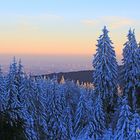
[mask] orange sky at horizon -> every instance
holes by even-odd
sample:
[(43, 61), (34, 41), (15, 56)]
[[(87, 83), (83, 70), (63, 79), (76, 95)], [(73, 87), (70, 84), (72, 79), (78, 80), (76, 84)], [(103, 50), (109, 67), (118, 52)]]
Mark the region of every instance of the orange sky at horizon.
[[(30, 55), (56, 55), (54, 54), (61, 55), (90, 55), (95, 54), (96, 50), (97, 38), (98, 40), (99, 32), (98, 35), (96, 37), (91, 35), (86, 37), (79, 35), (79, 37), (73, 37), (69, 38), (64, 36), (56, 37), (55, 38), (51, 37), (49, 39), (48, 35), (41, 36), (33, 35), (31, 37), (24, 35), (24, 37), (20, 34), (19, 36), (15, 35), (11, 36), (6, 36), (0, 37), (0, 54), (23, 55), (29, 54)], [(122, 51), (124, 42), (126, 39), (126, 37), (121, 39), (122, 40), (116, 40), (119, 39), (115, 36), (113, 39), (111, 35), (111, 39), (114, 44), (113, 45), (115, 48), (116, 53), (117, 57), (121, 58)]]
[[(99, 24), (95, 25), (91, 22), (94, 22), (89, 20), (85, 22), (87, 23), (77, 23), (77, 22), (70, 25), (66, 25), (66, 23), (62, 21), (57, 21), (57, 27), (55, 24), (41, 25), (36, 25), (36, 27), (33, 23), (23, 24), (21, 25), (17, 23), (16, 27), (16, 22), (12, 29), (12, 27), (8, 27), (11, 29), (5, 28), (9, 26), (7, 25), (4, 29), (4, 30), (0, 32), (0, 54), (10, 54), (14, 56), (17, 55), (27, 55), (25, 54), (34, 55), (91, 55), (96, 53), (96, 46), (98, 38), (102, 33), (103, 24)], [(115, 48), (117, 58), (121, 60), (122, 56), (123, 44), (127, 41), (127, 37), (128, 25), (126, 27), (118, 25), (120, 26), (117, 27), (117, 25), (110, 24), (109, 28), (107, 25), (107, 29), (111, 32), (109, 32), (109, 36), (112, 41)], [(136, 38), (137, 40), (140, 35), (140, 34), (139, 30), (136, 30)], [(114, 20), (113, 18), (110, 19)], [(60, 23), (62, 22), (63, 24)]]
[[(101, 28), (98, 30), (91, 27), (86, 28), (84, 25), (83, 28), (81, 26), (81, 31), (77, 30), (79, 29), (70, 32), (71, 29), (72, 31), (72, 27), (67, 31), (64, 30), (55, 32), (52, 30), (48, 32), (43, 31), (39, 30), (35, 31), (17, 30), (14, 31), (0, 32), (0, 54), (69, 54), (67, 55), (74, 54), (84, 54), (84, 55), (88, 54), (92, 54), (96, 52), (96, 46), (98, 37), (102, 34)], [(109, 35), (111, 39), (114, 44), (113, 43), (114, 48), (115, 46), (116, 54), (122, 55), (121, 54), (123, 48), (123, 45), (125, 42), (127, 38), (125, 33), (122, 34), (122, 32), (118, 33), (118, 32), (114, 30), (109, 32)]]
[(140, 29), (139, 6), (140, 0), (135, 0), (135, 3), (131, 0), (124, 1), (120, 0), (116, 1), (109, 0), (106, 2), (103, 0), (99, 1), (95, 1), (91, 0), (89, 2), (80, 0), (74, 1), (75, 0), (67, 1), (60, 1), (56, 0), (52, 1), (46, 0), (27, 0), (21, 1), (17, 0), (11, 1), (7, 0), (5, 1), (1, 1), (0, 8), (0, 54), (21, 55), (80, 55), (91, 55), (96, 53), (96, 46), (98, 38), (102, 33), (102, 28), (106, 25), (109, 32), (109, 36), (113, 43), (114, 48), (115, 46), (116, 55), (118, 59), (122, 58), (123, 45), (127, 40), (127, 33), (130, 28), (135, 29), (136, 39), (139, 43), (140, 35)]

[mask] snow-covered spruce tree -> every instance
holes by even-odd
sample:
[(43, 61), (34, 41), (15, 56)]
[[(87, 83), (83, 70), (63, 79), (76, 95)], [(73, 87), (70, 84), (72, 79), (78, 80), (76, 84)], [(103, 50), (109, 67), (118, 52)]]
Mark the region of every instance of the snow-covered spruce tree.
[(46, 109), (47, 111), (47, 117), (46, 119), (48, 126), (47, 139), (52, 140), (56, 139), (57, 140), (67, 140), (68, 138), (67, 130), (66, 129), (66, 125), (64, 121), (63, 110), (64, 112), (63, 107), (64, 106), (63, 103), (65, 102), (61, 101), (64, 99), (61, 98), (60, 89), (59, 85), (56, 79), (57, 78), (53, 78), (53, 80), (51, 82), (51, 87), (50, 85), (48, 100)]
[(88, 122), (88, 118), (87, 114), (88, 116), (86, 101), (86, 89), (82, 88), (80, 90), (80, 95), (81, 93), (79, 100), (78, 105), (77, 103), (77, 108), (75, 117), (75, 121), (74, 124), (75, 122), (74, 128), (75, 134), (77, 137), (80, 133), (86, 126)]
[(103, 34), (99, 37), (97, 47), (96, 53), (94, 56), (93, 65), (94, 69), (93, 78), (93, 83), (95, 87), (95, 90), (96, 94), (100, 93), (103, 100), (107, 105), (105, 106), (107, 106), (114, 103), (115, 95), (117, 91), (117, 77), (118, 67), (116, 59), (116, 57), (114, 49), (115, 48), (111, 45), (113, 44), (108, 35), (108, 31), (109, 32), (106, 28), (106, 26), (105, 26), (102, 31), (103, 31)]
[(94, 115), (96, 122), (97, 132), (96, 133), (100, 135), (98, 136), (102, 136), (102, 135), (104, 132), (106, 127), (105, 114), (104, 110), (103, 109), (103, 105), (101, 96), (100, 93), (97, 97), (96, 101), (94, 107), (95, 105), (94, 111), (95, 117)]
[(34, 79), (31, 75), (27, 80), (25, 84), (26, 86), (25, 95), (24, 95), (26, 99), (25, 105), (27, 109), (25, 116), (27, 121), (26, 122), (26, 127), (25, 125), (26, 131), (26, 133), (29, 140), (35, 139), (36, 140), (42, 139), (46, 139), (46, 137), (45, 133), (47, 133), (46, 120), (45, 122), (46, 117), (45, 108), (46, 108), (45, 103), (45, 96), (43, 87), (44, 81), (43, 83), (42, 79)]
[(73, 125), (71, 111), (71, 109), (69, 105), (68, 104), (64, 112), (65, 113), (64, 117), (64, 121), (66, 125), (66, 129), (68, 137), (69, 140), (72, 140), (73, 136), (74, 138)]
[(40, 78), (36, 80), (37, 85), (35, 86), (37, 86), (35, 91), (34, 94), (35, 94), (34, 97), (35, 97), (33, 103), (34, 101), (34, 105), (35, 109), (34, 107), (35, 112), (34, 116), (35, 122), (35, 127), (38, 134), (39, 139), (46, 139), (48, 130), (46, 119), (47, 118), (46, 111), (46, 104), (47, 100), (46, 102), (47, 98), (45, 92), (44, 85), (45, 83), (43, 79), (41, 78)]
[[(103, 107), (102, 100), (100, 94), (99, 94), (96, 99), (95, 104), (92, 99), (85, 100), (85, 110), (84, 108), (82, 116), (85, 112), (85, 118), (82, 119), (85, 121), (85, 125), (82, 129), (81, 127), (81, 131), (78, 138), (84, 137), (86, 139), (94, 139), (92, 140), (101, 139), (103, 137), (106, 125), (105, 120), (105, 113), (103, 111)], [(80, 115), (79, 117), (81, 117)]]
[(23, 66), (21, 62), (21, 59), (18, 64), (16, 76), (16, 85), (18, 94), (18, 98), (21, 105), (21, 107), (22, 105), (21, 116), (24, 120), (26, 116), (25, 115), (26, 110), (27, 112), (27, 102), (28, 104), (27, 100), (28, 96), (27, 98), (26, 87), (27, 78), (25, 73), (24, 72)]
[(119, 116), (115, 132), (114, 133), (114, 140), (127, 140), (128, 137), (131, 132), (131, 123), (132, 115), (130, 105), (129, 107), (127, 97), (123, 97), (125, 98), (122, 100), (122, 107), (121, 107)]
[(7, 102), (7, 98), (6, 85), (6, 81), (1, 69), (1, 66), (0, 69), (0, 111), (1, 113), (5, 111), (6, 111)]
[(69, 106), (71, 110), (72, 120), (72, 121), (74, 125), (75, 116), (77, 108), (77, 105), (79, 101), (80, 94), (80, 90), (79, 86), (78, 86), (72, 81), (66, 81), (65, 83), (65, 87), (66, 91), (65, 89), (65, 95), (66, 103), (70, 105)]
[(131, 128), (131, 132), (129, 133), (128, 140), (139, 140), (140, 138), (140, 118), (139, 114), (135, 111), (133, 115), (132, 114)]
[[(136, 96), (137, 100), (137, 106), (139, 109), (140, 105), (140, 86), (139, 84), (136, 90), (136, 92), (137, 98)], [(140, 62), (140, 43), (139, 41), (137, 51), (139, 59)], [(140, 73), (138, 77), (139, 77), (138, 79), (140, 80), (140, 79)], [(140, 85), (140, 82), (139, 83)]]
[(26, 135), (29, 140), (38, 140), (39, 138), (38, 134), (35, 128), (35, 115), (36, 115), (34, 102), (36, 98), (35, 89), (36, 91), (36, 83), (34, 79), (31, 76), (27, 77), (26, 75), (25, 79), (26, 83), (25, 81), (25, 86), (26, 88), (25, 89), (24, 100), (22, 104), (25, 106), (26, 106), (27, 109), (25, 113), (25, 129)]
[(24, 122), (24, 127), (23, 125), (25, 135), (27, 136), (25, 137), (28, 137), (26, 132), (26, 128), (28, 127), (26, 127), (29, 117), (27, 111), (27, 107), (26, 103), (27, 105), (26, 96), (25, 90), (26, 88), (26, 81), (25, 74), (23, 68), (23, 66), (20, 59), (18, 65), (17, 63), (17, 68), (16, 72), (15, 77), (16, 82), (15, 85), (17, 89), (16, 88), (17, 92), (17, 97), (21, 107), (20, 109), (19, 116)]
[(123, 97), (122, 96), (118, 96), (116, 106), (115, 104), (114, 110), (114, 114), (112, 116), (112, 120), (110, 124), (110, 126), (114, 132), (115, 128), (116, 129), (117, 122), (119, 117), (120, 111), (121, 110)]
[(84, 134), (84, 138), (87, 139), (96, 139), (100, 137), (101, 135), (99, 131), (97, 130), (99, 130), (98, 127), (98, 123), (95, 116), (95, 109), (94, 111), (95, 105), (92, 99), (93, 98), (88, 98), (87, 102), (86, 106), (87, 104), (88, 113), (87, 111), (88, 115), (87, 113), (88, 120), (87, 125), (84, 129), (83, 127), (82, 133)]
[[(18, 139), (18, 137), (21, 137), (22, 133), (24, 136), (24, 128), (23, 130), (24, 121), (22, 117), (21, 116), (23, 107), (22, 106), (20, 100), (20, 96), (18, 90), (17, 72), (17, 64), (15, 59), (14, 57), (12, 64), (10, 66), (9, 72), (7, 76), (6, 77), (6, 90), (7, 94), (6, 97), (7, 95), (6, 103), (7, 101), (6, 111), (5, 113), (8, 118), (7, 124), (8, 124), (10, 128), (11, 126), (11, 131), (9, 130), (11, 132), (8, 134), (12, 136), (9, 136), (15, 138), (13, 139)], [(14, 133), (16, 132), (17, 134)], [(19, 134), (18, 132), (19, 130)]]
[[(28, 97), (30, 97), (26, 94), (28, 94), (26, 91), (27, 78), (24, 72), (23, 67), (21, 63), (21, 59), (18, 64), (17, 66), (16, 62), (14, 57), (13, 67), (14, 71), (13, 75), (14, 73), (14, 79), (12, 79), (13, 81), (14, 82), (10, 84), (14, 84), (12, 85), (16, 87), (16, 97), (18, 101), (18, 102), (20, 105), (20, 107), (17, 112), (18, 113), (18, 117), (24, 122), (22, 128), (24, 129), (24, 133), (27, 139), (28, 138), (30, 140), (33, 138), (35, 139), (33, 140), (36, 140), (35, 135), (35, 133), (32, 127), (32, 116), (29, 114), (28, 109), (28, 102), (29, 104)], [(13, 112), (17, 110), (15, 109), (13, 109)]]
[[(22, 107), (20, 102), (17, 86), (17, 64), (15, 59), (14, 57), (13, 62), (10, 66), (10, 69), (8, 74), (6, 78), (6, 88), (8, 96), (8, 100), (7, 109), (9, 110), (8, 112), (11, 120), (13, 120), (13, 121), (18, 119), (20, 116)], [(12, 121), (11, 122), (12, 124)]]
[(58, 84), (59, 88), (59, 91), (58, 91), (61, 96), (61, 100), (60, 100), (62, 105), (61, 106), (61, 107), (63, 111), (62, 117), (65, 119), (63, 120), (65, 123), (66, 130), (68, 139), (72, 140), (74, 136), (74, 132), (73, 128), (74, 126), (72, 114), (72, 108), (69, 101), (65, 99), (67, 98), (67, 96), (68, 88), (65, 80), (63, 76), (62, 77), (62, 78), (59, 85)]
[(127, 38), (128, 36), (128, 41), (124, 44), (123, 55), (123, 73), (122, 73), (124, 81), (124, 93), (128, 95), (128, 98), (131, 106), (134, 111), (136, 108), (136, 90), (140, 82), (139, 78), (140, 70), (140, 60), (138, 59), (138, 55), (139, 55), (137, 50), (138, 48), (137, 42), (136, 41), (134, 32), (130, 31), (132, 30), (130, 29)]
[(104, 132), (104, 134), (102, 140), (114, 140), (113, 132), (111, 128), (110, 128), (108, 129)]

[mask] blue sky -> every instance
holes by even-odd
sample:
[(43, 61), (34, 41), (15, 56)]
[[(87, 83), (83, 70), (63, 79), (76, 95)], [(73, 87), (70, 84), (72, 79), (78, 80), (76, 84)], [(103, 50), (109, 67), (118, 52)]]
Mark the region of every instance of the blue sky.
[(120, 57), (122, 52), (124, 42), (126, 41), (126, 36), (128, 31), (130, 27), (135, 28), (136, 30), (137, 41), (139, 41), (140, 33), (140, 20), (139, 16), (140, 10), (139, 11), (140, 0), (11, 0), (5, 0), (0, 2), (0, 45), (1, 53), (12, 54), (12, 55), (21, 54), (55, 54), (59, 55), (64, 54), (85, 54), (90, 55), (95, 53), (97, 40), (99, 35), (101, 34), (101, 30), (105, 24), (110, 31), (110, 36), (114, 44), (117, 55), (117, 57)]
[(41, 13), (45, 13), (56, 14), (62, 16), (63, 16), (66, 18), (90, 18), (94, 17), (107, 16), (107, 15), (112, 16), (123, 16), (131, 18), (139, 18), (139, 9), (140, 1), (138, 0), (19, 0), (5, 0), (0, 2), (0, 10), (1, 14), (10, 14), (8, 13), (23, 14), (27, 15), (30, 14), (34, 15)]

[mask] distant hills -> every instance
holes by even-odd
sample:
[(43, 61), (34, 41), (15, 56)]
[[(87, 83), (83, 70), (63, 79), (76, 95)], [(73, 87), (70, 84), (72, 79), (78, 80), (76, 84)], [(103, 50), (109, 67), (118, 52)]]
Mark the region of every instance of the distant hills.
[(78, 79), (80, 83), (83, 82), (92, 82), (93, 78), (92, 74), (93, 76), (93, 71), (91, 70), (86, 70), (84, 71), (80, 71), (70, 72), (66, 72), (54, 73), (46, 75), (44, 76), (51, 78), (53, 78), (54, 75), (56, 75), (58, 79), (58, 81), (60, 81), (62, 77), (63, 75), (64, 77), (64, 79), (69, 80), (74, 80), (76, 82)]
[[(59, 82), (61, 79), (63, 75), (64, 77), (64, 79), (67, 80), (72, 80), (76, 82), (78, 79), (80, 83), (83, 82), (89, 82), (89, 83), (93, 82), (93, 70), (83, 70), (85, 71), (80, 71), (66, 72), (54, 73), (43, 75), (41, 75), (41, 76), (52, 79), (54, 77), (52, 76), (57, 76)], [(119, 75), (120, 77), (120, 73), (122, 69), (122, 66), (119, 66)]]
[(83, 70), (85, 71), (80, 71), (66, 72), (54, 73), (43, 75), (38, 75), (34, 77), (43, 77), (52, 79), (54, 76), (57, 76), (58, 81), (60, 81), (62, 77), (63, 76), (65, 80), (70, 80), (71, 81), (72, 80), (76, 82), (78, 80), (80, 83), (85, 82), (89, 82), (89, 83), (93, 81), (93, 70)]

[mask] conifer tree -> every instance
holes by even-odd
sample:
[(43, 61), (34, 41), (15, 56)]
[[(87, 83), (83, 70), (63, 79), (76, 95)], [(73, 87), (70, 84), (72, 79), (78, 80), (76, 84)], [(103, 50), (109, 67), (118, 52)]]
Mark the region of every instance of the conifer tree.
[(0, 112), (2, 112), (6, 111), (7, 107), (6, 109), (7, 105), (7, 96), (6, 85), (6, 81), (1, 69), (1, 66), (0, 68)]
[(62, 99), (59, 90), (58, 82), (57, 82), (56, 78), (53, 78), (52, 82), (51, 80), (51, 85), (49, 90), (50, 92), (48, 99), (47, 108), (47, 120), (48, 128), (47, 139), (53, 140), (56, 139), (68, 139), (68, 135), (67, 134), (65, 122), (64, 123), (63, 111), (62, 106), (63, 108), (63, 104), (61, 104)]
[(77, 103), (77, 108), (75, 118), (75, 127), (74, 128), (76, 135), (79, 135), (83, 128), (86, 127), (88, 121), (87, 116), (88, 114), (87, 113), (88, 109), (87, 111), (86, 98), (86, 90), (83, 88), (81, 88), (81, 93), (78, 104)]
[(6, 85), (8, 97), (7, 101), (8, 100), (7, 108), (9, 111), (9, 115), (11, 119), (12, 120), (16, 120), (20, 117), (21, 109), (21, 105), (18, 92), (17, 87), (17, 64), (15, 59), (14, 57), (13, 62), (10, 66), (10, 68), (6, 81), (7, 85)]
[(105, 113), (103, 111), (103, 107), (102, 100), (100, 94), (96, 97), (95, 104), (92, 99), (90, 99), (86, 100), (86, 109), (87, 107), (86, 115), (87, 121), (85, 127), (83, 127), (80, 133), (81, 136), (82, 134), (85, 138), (86, 139), (101, 139), (101, 138), (104, 134), (104, 133), (106, 126), (105, 117)]
[(23, 97), (25, 99), (21, 101), (24, 103), (22, 103), (25, 108), (26, 106), (27, 110), (24, 111), (25, 115), (24, 114), (25, 124), (25, 132), (28, 139), (30, 140), (35, 139), (33, 140), (38, 140), (39, 138), (38, 133), (35, 128), (36, 121), (35, 118), (36, 115), (34, 102), (36, 98), (35, 90), (36, 88), (36, 84), (35, 80), (32, 79), (31, 76), (27, 77), (26, 75), (25, 78), (25, 93)]
[(65, 113), (64, 117), (64, 121), (66, 125), (66, 129), (68, 137), (68, 139), (72, 140), (73, 136), (74, 138), (73, 125), (71, 111), (71, 109), (69, 105), (67, 105), (67, 106), (64, 113)]
[(95, 92), (101, 94), (101, 97), (105, 100), (103, 101), (107, 103), (105, 104), (113, 104), (114, 99), (117, 89), (117, 78), (118, 66), (116, 61), (116, 57), (114, 49), (115, 48), (111, 45), (113, 44), (108, 35), (108, 31), (105, 26), (103, 30), (103, 34), (99, 37), (97, 47), (96, 53), (94, 56), (93, 65), (94, 69), (93, 78), (93, 83), (95, 87)]
[(100, 136), (103, 135), (104, 131), (106, 127), (105, 114), (103, 109), (103, 105), (101, 95), (99, 94), (95, 102), (94, 115), (95, 113), (94, 117), (95, 115), (96, 125), (97, 129)]
[(88, 139), (96, 139), (100, 137), (101, 135), (99, 131), (97, 130), (99, 130), (98, 127), (98, 123), (95, 116), (95, 112), (94, 108), (95, 110), (95, 105), (92, 99), (90, 97), (87, 102), (87, 106), (88, 112), (87, 116), (88, 118), (88, 122), (86, 128), (87, 129), (82, 129), (86, 132), (82, 132), (85, 134), (85, 138)]
[(27, 109), (27, 102), (26, 97), (27, 99), (26, 93), (27, 95), (26, 90), (26, 84), (27, 80), (26, 76), (24, 72), (23, 66), (21, 62), (21, 61), (20, 59), (17, 67), (16, 79), (17, 83), (16, 84), (17, 88), (18, 96), (19, 101), (22, 107), (21, 117), (25, 118), (23, 117), (25, 117), (24, 114), (24, 113)]
[(116, 128), (114, 140), (126, 140), (131, 132), (131, 123), (132, 115), (130, 106), (128, 104), (127, 97), (124, 97), (123, 101), (122, 99), (122, 107), (121, 107), (119, 116)]
[(131, 130), (128, 137), (129, 140), (139, 140), (140, 138), (140, 118), (139, 114), (135, 111), (133, 115), (132, 116), (131, 126)]
[(128, 41), (123, 45), (125, 46), (123, 50), (123, 71), (124, 87), (124, 93), (128, 95), (129, 100), (130, 104), (131, 105), (133, 110), (136, 110), (136, 90), (139, 84), (140, 80), (139, 81), (140, 67), (140, 60), (138, 58), (138, 50), (137, 52), (138, 47), (135, 37), (134, 31), (133, 33), (130, 28), (127, 38), (128, 36)]
[(117, 102), (114, 108), (114, 112), (112, 116), (112, 120), (111, 124), (110, 124), (113, 131), (115, 130), (117, 123), (120, 113), (121, 108), (123, 104), (122, 102), (123, 98), (124, 97), (120, 96), (117, 98)]
[(110, 128), (108, 129), (104, 132), (104, 134), (102, 140), (114, 140), (114, 138), (112, 137), (114, 137), (112, 132), (113, 132), (111, 128)]
[(48, 131), (48, 128), (46, 120), (47, 116), (46, 111), (46, 104), (47, 100), (46, 102), (47, 98), (46, 91), (44, 87), (46, 83), (45, 83), (43, 79), (41, 78), (42, 79), (38, 79), (37, 82), (37, 91), (35, 97), (36, 95), (36, 103), (35, 101), (36, 109), (36, 121), (38, 121), (38, 124), (40, 128), (39, 127), (40, 135), (40, 139), (43, 139), (43, 134), (45, 139), (46, 137), (46, 135)]

